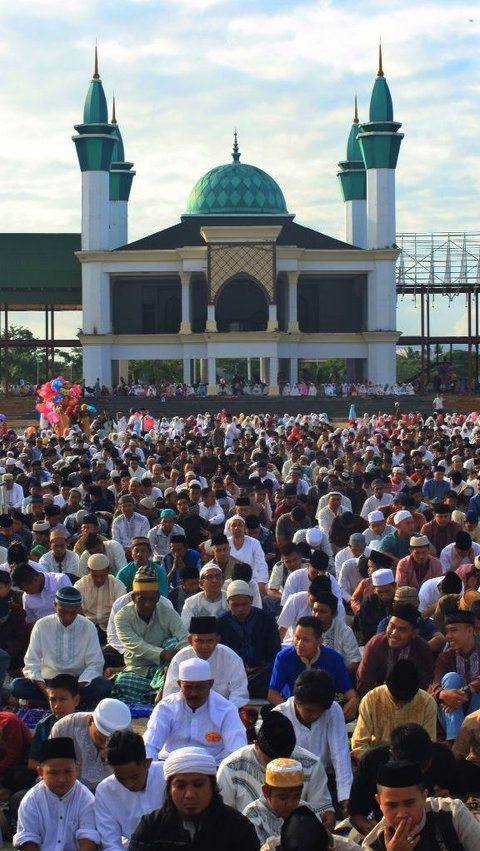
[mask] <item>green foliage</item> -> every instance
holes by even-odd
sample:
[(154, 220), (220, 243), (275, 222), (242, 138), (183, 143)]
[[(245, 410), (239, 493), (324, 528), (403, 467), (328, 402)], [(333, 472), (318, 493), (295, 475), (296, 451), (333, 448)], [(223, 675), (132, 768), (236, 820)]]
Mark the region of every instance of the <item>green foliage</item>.
[(183, 382), (183, 368), (181, 360), (129, 360), (129, 375), (122, 376), (126, 382), (133, 381), (147, 382), (152, 381), (156, 383), (166, 382), (179, 383)]
[(402, 349), (397, 349), (396, 365), (397, 367), (397, 382), (401, 383), (413, 380), (418, 377), (421, 371), (421, 356), (419, 351), (409, 346)]
[[(10, 325), (8, 334), (9, 340), (23, 340), (32, 341), (32, 346), (8, 347), (8, 364), (9, 380), (11, 384), (15, 384), (22, 380), (27, 384), (34, 384), (45, 381), (45, 352), (43, 348), (35, 347), (33, 344), (36, 338), (30, 330), (22, 326)], [(55, 375), (63, 374), (67, 380), (79, 381), (82, 376), (82, 353), (81, 349), (67, 351), (55, 349)], [(5, 365), (5, 357), (4, 350), (0, 349), (1, 373), (4, 377)], [(4, 340), (4, 332), (1, 336)]]

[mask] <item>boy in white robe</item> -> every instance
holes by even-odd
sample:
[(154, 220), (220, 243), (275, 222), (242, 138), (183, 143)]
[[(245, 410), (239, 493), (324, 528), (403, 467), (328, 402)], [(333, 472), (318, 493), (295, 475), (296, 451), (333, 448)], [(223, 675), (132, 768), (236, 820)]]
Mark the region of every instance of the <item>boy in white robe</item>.
[(73, 741), (66, 737), (48, 740), (43, 743), (38, 770), (41, 781), (28, 791), (20, 805), (18, 815), (17, 831), (13, 839), (14, 847), (31, 851), (96, 851), (100, 838), (95, 826), (94, 805), (94, 798), (91, 792), (77, 780), (78, 768)]

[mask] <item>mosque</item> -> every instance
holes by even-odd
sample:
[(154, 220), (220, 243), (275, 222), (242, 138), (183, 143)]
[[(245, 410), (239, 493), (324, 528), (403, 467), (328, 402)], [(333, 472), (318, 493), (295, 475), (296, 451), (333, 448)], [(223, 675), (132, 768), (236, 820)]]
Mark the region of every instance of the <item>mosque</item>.
[(359, 122), (356, 106), (345, 159), (339, 163), (338, 175), (345, 207), (345, 242), (296, 223), (278, 183), (266, 172), (243, 161), (235, 133), (231, 161), (208, 171), (195, 183), (180, 221), (134, 242), (128, 242), (128, 202), (134, 176), (133, 163), (126, 160), (120, 130), (114, 114), (110, 122), (96, 58), (94, 74), (87, 93), (82, 120), (73, 136), (82, 177), (82, 212), (81, 249), (77, 254), (82, 274), (82, 341), (85, 382), (111, 385), (128, 373), (128, 359), (182, 359), (185, 384), (201, 379), (207, 384), (209, 395), (217, 392), (217, 358), (260, 358), (260, 378), (276, 396), (280, 371), (292, 385), (298, 381), (298, 360), (346, 359), (348, 380), (386, 384), (395, 382), (396, 312), (395, 265), (399, 253), (395, 244), (395, 170), (401, 141), (400, 124), (394, 120), (392, 99), (383, 71), (380, 50), (378, 72), (372, 90), (368, 122)]

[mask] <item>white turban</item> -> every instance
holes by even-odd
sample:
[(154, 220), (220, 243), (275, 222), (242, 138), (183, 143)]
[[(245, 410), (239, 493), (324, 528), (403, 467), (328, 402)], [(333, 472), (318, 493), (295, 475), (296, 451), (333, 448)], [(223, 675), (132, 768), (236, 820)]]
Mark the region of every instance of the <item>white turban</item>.
[(172, 751), (164, 762), (164, 777), (167, 779), (177, 774), (196, 773), (216, 776), (217, 766), (214, 757), (205, 750), (199, 747), (189, 746)]
[(211, 680), (213, 679), (211, 669), (208, 661), (196, 657), (182, 661), (179, 666), (178, 677), (179, 681), (194, 682), (199, 682)]
[(380, 522), (384, 520), (385, 520), (384, 514), (380, 511), (377, 510), (370, 512), (367, 514), (368, 520), (369, 523), (376, 522)]
[(400, 510), (394, 515), (393, 520), (395, 525), (397, 525), (405, 520), (410, 519), (412, 518), (412, 514), (409, 511), (405, 510)]

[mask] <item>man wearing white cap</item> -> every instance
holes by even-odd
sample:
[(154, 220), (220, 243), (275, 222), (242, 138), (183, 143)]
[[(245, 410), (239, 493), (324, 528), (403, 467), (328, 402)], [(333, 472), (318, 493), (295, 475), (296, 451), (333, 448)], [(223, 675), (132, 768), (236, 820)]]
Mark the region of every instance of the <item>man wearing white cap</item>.
[(415, 521), (411, 513), (406, 510), (400, 510), (395, 513), (393, 520), (395, 527), (395, 532), (384, 537), (377, 546), (378, 550), (390, 556), (396, 565), (400, 559), (404, 558), (410, 554), (410, 539), (414, 533), (415, 525)]
[(328, 536), (330, 532), (332, 524), (335, 518), (342, 515), (347, 510), (342, 504), (342, 494), (338, 491), (331, 491), (327, 496), (327, 503), (324, 507), (320, 507), (317, 509), (316, 518), (320, 529)]
[(228, 610), (227, 597), (226, 592), (222, 590), (223, 580), (223, 574), (221, 568), (213, 562), (209, 562), (201, 568), (199, 585), (202, 590), (198, 593), (186, 599), (181, 612), (181, 618), (188, 629), (191, 619), (194, 617), (207, 616), (218, 617)]
[(82, 596), (82, 609), (84, 616), (95, 624), (101, 644), (106, 644), (106, 631), (111, 610), (114, 601), (126, 593), (127, 589), (122, 582), (110, 574), (109, 559), (107, 555), (100, 553), (96, 553), (89, 556), (87, 563), (88, 574), (75, 582), (75, 586), (80, 592)]
[(163, 691), (163, 697), (178, 692), (179, 666), (185, 659), (198, 658), (207, 660), (210, 666), (214, 680), (214, 689), (238, 708), (242, 707), (249, 703), (248, 684), (244, 665), (242, 659), (233, 650), (221, 643), (215, 617), (192, 617), (189, 627), (188, 646), (177, 653), (169, 664)]
[(227, 587), (227, 597), (229, 610), (218, 619), (218, 630), (221, 642), (230, 648), (242, 658), (248, 678), (250, 697), (266, 698), (273, 663), (280, 646), (280, 641), (275, 618), (265, 611), (253, 606), (253, 594), (248, 583), (242, 580), (234, 580)]
[(397, 565), (396, 580), (398, 587), (407, 586), (419, 589), (426, 580), (437, 577), (443, 576), (444, 571), (440, 560), (433, 556), (431, 545), (427, 535), (418, 535), (410, 537), (410, 555), (400, 560)]
[(183, 747), (170, 754), (165, 761), (164, 770), (166, 785), (165, 803), (162, 808), (143, 816), (131, 839), (129, 846), (130, 851), (147, 851), (159, 848), (178, 848), (207, 849), (211, 851), (223, 851), (228, 844), (229, 851), (258, 851), (260, 844), (252, 824), (240, 813), (224, 804), (216, 788), (215, 776), (216, 764), (213, 756), (202, 747)]
[(7, 458), (7, 470), (8, 472), (3, 475), (3, 480), (6, 486), (5, 500), (10, 508), (21, 509), (24, 496), (23, 487), (15, 482), (11, 470), (15, 468), (15, 460), (11, 458), (12, 462), (10, 465)]
[(296, 532), (293, 537), (293, 543), (297, 544), (305, 542), (309, 545), (312, 550), (316, 549), (320, 549), (327, 553), (331, 561), (334, 559), (328, 537), (319, 527), (315, 526), (308, 529), (301, 529)]
[(375, 510), (368, 513), (367, 519), (369, 524), (368, 528), (363, 532), (368, 547), (373, 540), (379, 541), (388, 535), (394, 532), (395, 528), (386, 523), (385, 517), (382, 511), (378, 510)]
[(130, 710), (126, 704), (113, 698), (105, 698), (99, 702), (93, 713), (85, 712), (75, 712), (60, 719), (54, 724), (49, 738), (66, 737), (73, 739), (79, 770), (79, 780), (93, 792), (100, 781), (112, 773), (112, 769), (105, 759), (105, 749), (108, 739), (113, 732), (126, 729), (130, 726), (131, 718)]
[(358, 559), (364, 554), (368, 556), (370, 551), (366, 544), (365, 536), (360, 532), (355, 532), (350, 535), (348, 545), (339, 550), (335, 556), (335, 575), (339, 577), (343, 566), (348, 562), (358, 563)]
[(367, 596), (362, 603), (356, 617), (356, 627), (362, 638), (361, 643), (364, 644), (376, 634), (378, 625), (382, 620), (386, 618), (391, 614), (395, 591), (395, 579), (393, 571), (389, 568), (379, 568), (372, 573), (371, 577), (373, 588), (373, 593)]
[(179, 667), (179, 682), (180, 692), (164, 698), (155, 707), (150, 717), (144, 737), (148, 757), (155, 759), (163, 759), (173, 751), (190, 745), (203, 748), (214, 757), (217, 764), (230, 753), (246, 744), (246, 732), (235, 706), (212, 689), (214, 682), (208, 661), (198, 658), (192, 658), (182, 662)]

